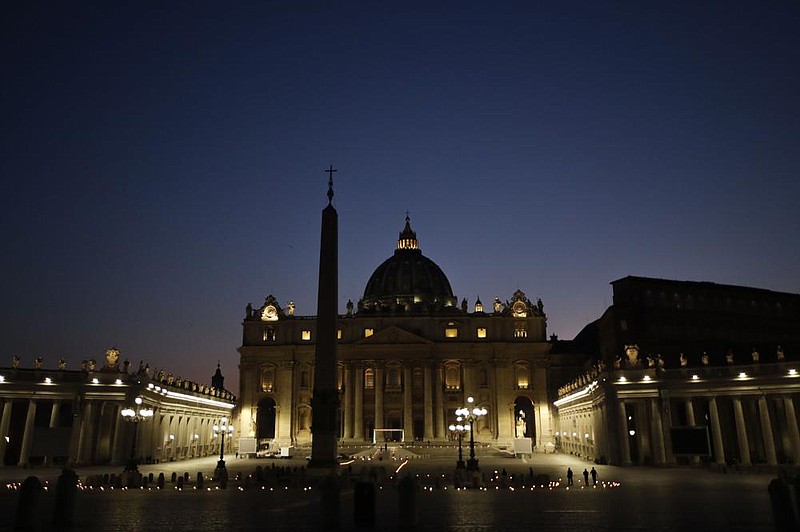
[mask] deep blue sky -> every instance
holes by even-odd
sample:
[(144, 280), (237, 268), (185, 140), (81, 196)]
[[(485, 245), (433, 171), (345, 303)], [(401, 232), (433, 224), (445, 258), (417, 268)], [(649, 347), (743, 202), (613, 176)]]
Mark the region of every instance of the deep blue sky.
[(544, 302), (549, 332), (569, 339), (611, 303), (610, 281), (628, 275), (711, 281), (800, 293), (800, 183), (800, 2), (521, 2), (489, 7), (491, 3), (285, 1), (269, 2), (177, 2), (15, 3), (0, 17), (0, 207), (3, 243), (0, 366), (17, 354), (28, 368), (39, 354), (51, 368), (62, 355), (74, 370), (82, 358), (102, 358), (105, 347), (116, 344), (135, 365), (140, 361), (207, 383), (219, 358), (235, 391), (243, 309), (272, 293), (282, 302), (293, 298), (299, 314), (315, 314), (320, 221), (329, 163), (337, 168), (335, 188), (340, 221), (340, 307), (360, 297), (371, 271), (392, 252), (407, 209), (424, 253), (442, 266), (459, 298), (508, 299), (517, 287)]

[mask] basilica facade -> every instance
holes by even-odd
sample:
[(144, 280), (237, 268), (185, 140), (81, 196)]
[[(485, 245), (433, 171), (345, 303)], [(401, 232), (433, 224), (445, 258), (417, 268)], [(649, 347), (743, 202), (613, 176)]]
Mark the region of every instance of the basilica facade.
[[(529, 438), (535, 450), (555, 441), (552, 412), (548, 397), (551, 342), (546, 337), (546, 316), (541, 300), (532, 301), (519, 289), (503, 302), (499, 297), (486, 306), (478, 298), (472, 307), (458, 301), (443, 270), (421, 252), (416, 235), (407, 217), (393, 254), (375, 269), (366, 284), (363, 296), (356, 304), (348, 302), (345, 313), (338, 316), (338, 387), (340, 398), (339, 441), (354, 444), (389, 441), (443, 441), (453, 438), (448, 427), (457, 421), (455, 411), (465, 405), (469, 396), (488, 412), (474, 426), (475, 440), (509, 447), (516, 438)], [(312, 400), (316, 330), (316, 316), (296, 316), (291, 301), (283, 306), (270, 294), (259, 307), (247, 305), (240, 356), (240, 385), (239, 422), (242, 437), (255, 437), (260, 447), (306, 445), (311, 441)]]

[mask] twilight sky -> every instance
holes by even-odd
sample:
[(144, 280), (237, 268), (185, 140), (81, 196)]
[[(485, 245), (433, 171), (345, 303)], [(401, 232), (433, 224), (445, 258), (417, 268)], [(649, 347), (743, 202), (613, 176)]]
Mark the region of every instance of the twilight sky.
[(610, 281), (629, 275), (711, 281), (800, 293), (800, 30), (800, 2), (434, 2), (364, 2), (280, 0), (253, 2), (15, 2), (0, 18), (0, 226), (3, 248), (0, 318), (0, 367), (19, 354), (25, 368), (40, 354), (50, 368), (64, 355), (71, 370), (115, 344), (124, 356), (207, 384), (219, 358), (230, 389), (238, 390), (237, 356), (245, 304), (260, 305), (268, 294), (297, 303), (297, 314), (315, 314), (321, 208), (326, 205), (326, 167), (333, 163), (340, 228), (340, 308), (360, 298), (371, 271), (391, 254), (408, 209), (423, 252), (443, 268), (458, 298), (508, 299), (516, 288), (544, 302), (549, 332), (569, 339), (611, 304)]

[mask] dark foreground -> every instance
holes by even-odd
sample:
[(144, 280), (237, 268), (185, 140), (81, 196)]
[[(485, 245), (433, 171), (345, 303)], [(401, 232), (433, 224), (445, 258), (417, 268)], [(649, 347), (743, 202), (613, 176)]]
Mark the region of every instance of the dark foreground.
[[(527, 461), (487, 457), (482, 460), (482, 470), (507, 469), (510, 475), (523, 475), (530, 467), (557, 480), (569, 466), (575, 471), (575, 486), (569, 490), (562, 484), (552, 489), (533, 488), (499, 489), (491, 483), (486, 490), (457, 490), (441, 481), (437, 487), (427, 475), (449, 469), (450, 459), (416, 460), (402, 471), (420, 475), (421, 486), (416, 492), (417, 530), (579, 531), (584, 532), (611, 530), (731, 531), (774, 530), (767, 488), (770, 475), (742, 474), (715, 474), (703, 470), (599, 467), (601, 481), (611, 482), (614, 487), (584, 487), (581, 472), (591, 465), (568, 455), (535, 456)], [(127, 531), (132, 530), (202, 531), (243, 530), (320, 530), (332, 527), (330, 516), (323, 515), (319, 489), (304, 487), (315, 482), (310, 479), (263, 490), (252, 481), (247, 488), (232, 480), (225, 491), (208, 482), (203, 490), (190, 488), (179, 491), (169, 482), (164, 490), (85, 490), (77, 494), (75, 530)], [(411, 511), (400, 512), (399, 493), (389, 480), (383, 488), (376, 490), (376, 530), (399, 530)], [(359, 529), (354, 522), (354, 492), (345, 473), (345, 487), (340, 494), (339, 529), (346, 530)], [(12, 530), (19, 492), (2, 488), (0, 494), (1, 530)], [(42, 494), (39, 514), (42, 531), (52, 529), (54, 495), (52, 489)], [(271, 462), (244, 460), (229, 463), (231, 472), (252, 470), (257, 465), (268, 466)], [(197, 462), (176, 463), (174, 469), (190, 471)], [(358, 477), (363, 467), (355, 462), (352, 477)]]

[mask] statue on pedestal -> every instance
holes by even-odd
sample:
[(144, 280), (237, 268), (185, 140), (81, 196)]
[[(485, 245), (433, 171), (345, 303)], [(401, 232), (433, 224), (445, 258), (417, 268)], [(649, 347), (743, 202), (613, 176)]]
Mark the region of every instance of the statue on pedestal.
[(516, 425), (516, 438), (525, 438), (526, 426), (525, 415), (524, 411), (520, 410), (517, 418)]

